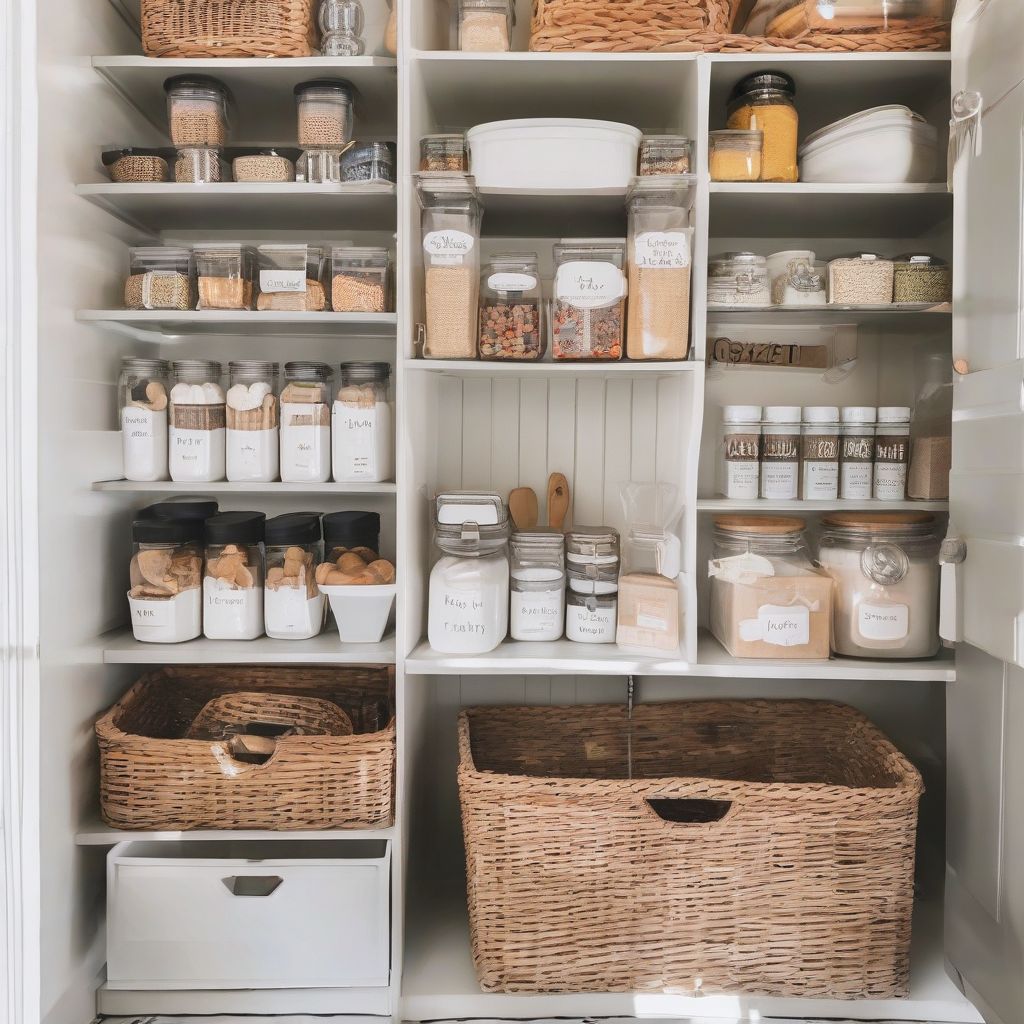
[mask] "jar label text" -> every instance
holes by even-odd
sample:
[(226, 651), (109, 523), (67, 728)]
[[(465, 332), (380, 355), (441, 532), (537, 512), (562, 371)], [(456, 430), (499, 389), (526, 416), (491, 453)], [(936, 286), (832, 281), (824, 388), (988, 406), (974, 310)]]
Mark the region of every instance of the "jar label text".
[(261, 293), (304, 293), (307, 289), (307, 278), (305, 269), (297, 270), (260, 270), (259, 281)]
[(885, 641), (906, 639), (909, 632), (909, 605), (900, 604), (860, 602), (857, 612), (857, 630), (865, 640)]
[(461, 265), (463, 261), (473, 250), (475, 246), (475, 238), (473, 234), (453, 229), (440, 231), (434, 231), (426, 233), (423, 240), (423, 248), (432, 265)]
[(681, 231), (652, 232), (640, 233), (634, 240), (633, 252), (634, 264), (637, 268), (648, 269), (679, 269), (688, 267), (690, 263), (690, 247), (688, 233)]
[(569, 261), (558, 267), (555, 278), (554, 291), (556, 299), (580, 309), (594, 309), (618, 302), (627, 293), (626, 277), (618, 266), (610, 262), (592, 261)]

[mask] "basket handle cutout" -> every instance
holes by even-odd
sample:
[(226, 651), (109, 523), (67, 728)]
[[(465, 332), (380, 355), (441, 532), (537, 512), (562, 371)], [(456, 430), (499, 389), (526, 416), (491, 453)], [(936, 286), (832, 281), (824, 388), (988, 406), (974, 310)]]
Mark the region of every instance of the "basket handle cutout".
[(221, 879), (224, 885), (232, 895), (242, 897), (268, 897), (283, 883), (282, 877), (271, 875), (257, 875), (255, 876), (231, 876)]
[(707, 799), (669, 798), (649, 798), (644, 801), (659, 819), (665, 822), (675, 824), (712, 824), (724, 819), (733, 806), (732, 801)]

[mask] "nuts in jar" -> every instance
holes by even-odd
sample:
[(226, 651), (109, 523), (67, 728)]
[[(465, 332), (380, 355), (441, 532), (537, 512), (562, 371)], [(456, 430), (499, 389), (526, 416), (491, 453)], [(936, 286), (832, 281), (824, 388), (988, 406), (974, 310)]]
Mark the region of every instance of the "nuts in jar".
[(461, 133), (448, 133), (423, 136), (420, 141), (420, 165), (419, 170), (428, 172), (449, 171), (466, 172), (468, 163), (466, 153), (465, 135)]
[(622, 239), (600, 240), (566, 239), (554, 246), (555, 276), (550, 321), (552, 355), (555, 360), (622, 359), (625, 326), (625, 299), (627, 284), (624, 271), (625, 243)]
[(535, 253), (495, 255), (484, 268), (481, 278), (481, 295), (479, 319), (479, 350), (483, 359), (538, 359), (543, 355), (545, 347), (540, 328), (540, 298), (538, 261)]
[(640, 176), (657, 175), (676, 175), (687, 174), (691, 171), (693, 147), (692, 140), (684, 136), (672, 135), (649, 135), (642, 138), (639, 151), (638, 166)]

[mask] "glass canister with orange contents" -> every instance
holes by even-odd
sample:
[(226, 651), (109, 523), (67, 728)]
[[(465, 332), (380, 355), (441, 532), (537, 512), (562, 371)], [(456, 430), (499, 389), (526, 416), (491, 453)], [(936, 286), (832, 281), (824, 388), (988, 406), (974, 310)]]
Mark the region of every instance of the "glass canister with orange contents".
[(739, 81), (733, 89), (729, 99), (727, 129), (760, 130), (763, 134), (760, 181), (768, 182), (796, 182), (798, 178), (797, 148), (799, 119), (794, 100), (796, 90), (794, 80), (785, 72), (766, 70), (749, 75)]

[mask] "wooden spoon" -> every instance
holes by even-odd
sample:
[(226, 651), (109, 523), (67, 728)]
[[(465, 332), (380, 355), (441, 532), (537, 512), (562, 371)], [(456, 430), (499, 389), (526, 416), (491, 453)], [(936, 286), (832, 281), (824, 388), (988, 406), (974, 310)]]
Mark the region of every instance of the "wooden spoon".
[(520, 487), (512, 490), (509, 496), (509, 511), (516, 529), (522, 531), (536, 528), (539, 516), (539, 511), (537, 495), (532, 488)]
[(547, 493), (547, 500), (548, 526), (562, 532), (569, 508), (570, 496), (569, 486), (566, 477), (560, 473), (552, 473), (549, 478)]

